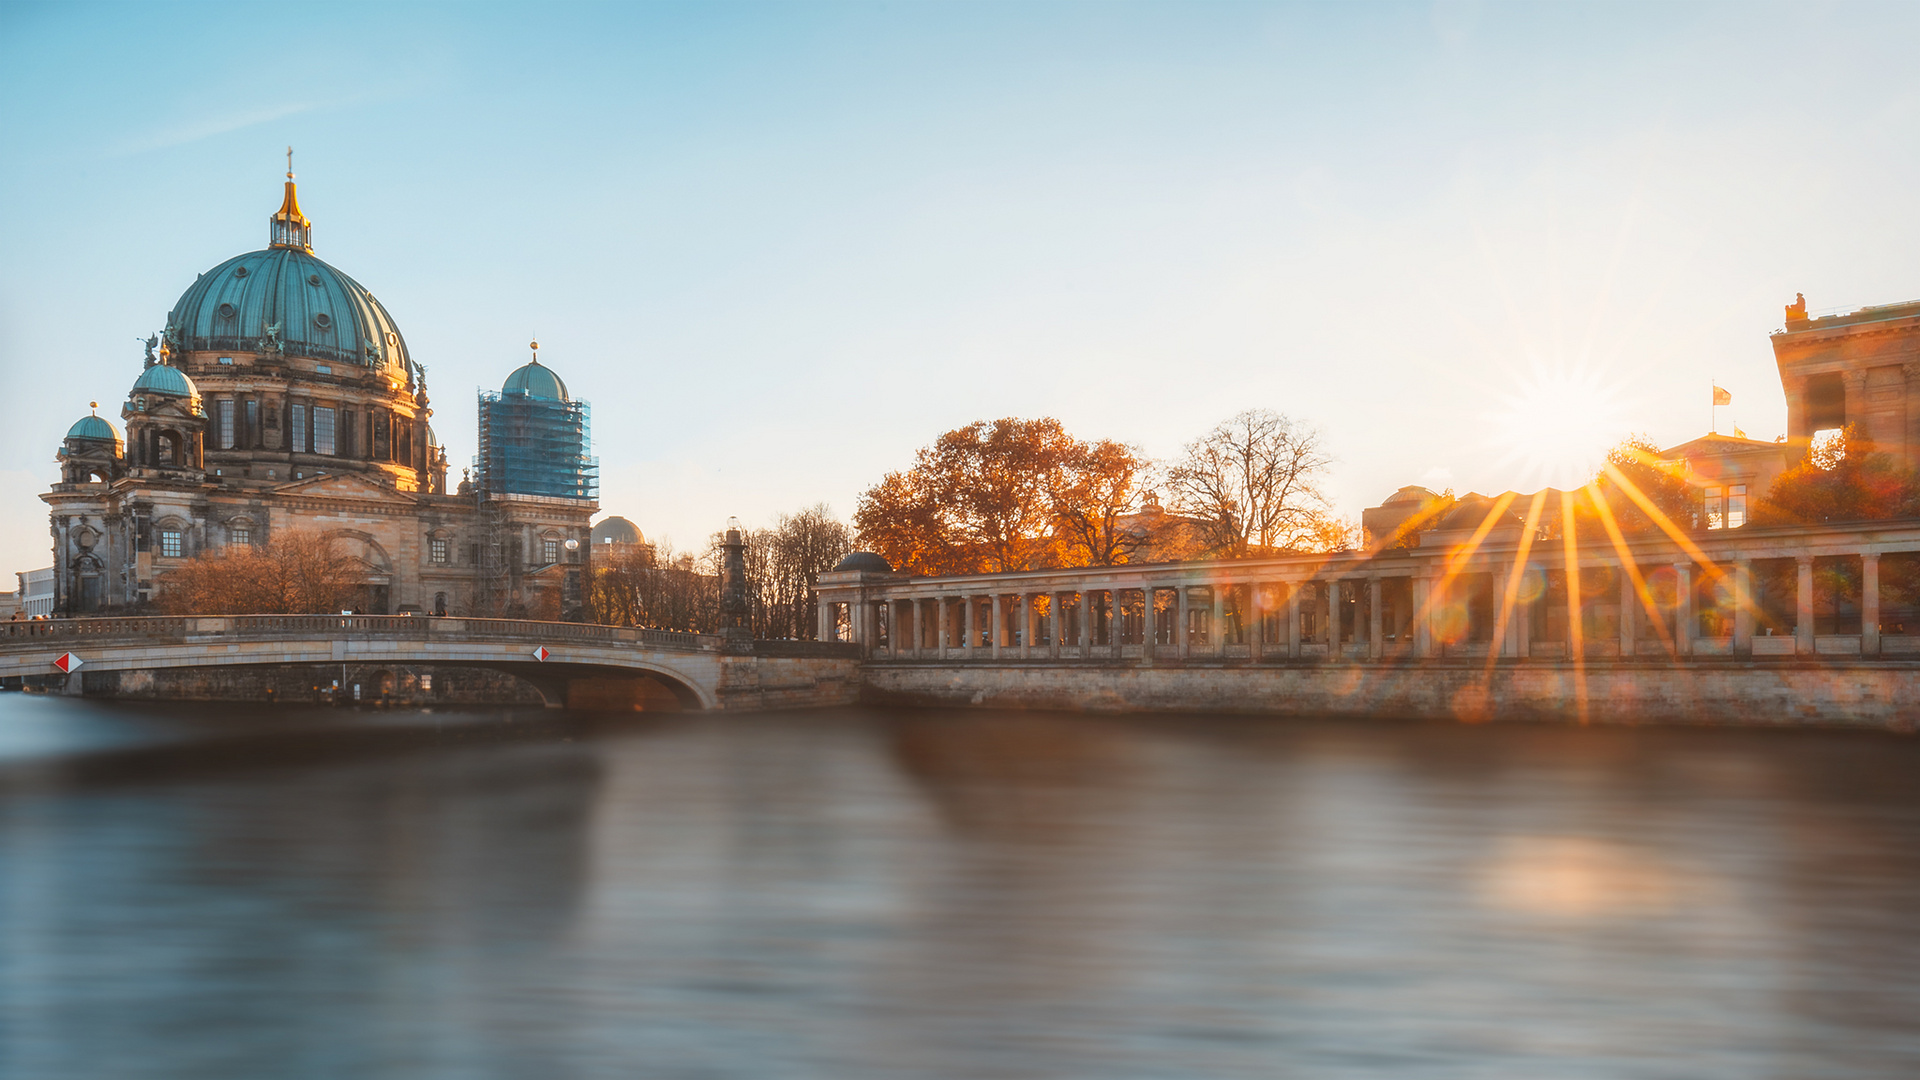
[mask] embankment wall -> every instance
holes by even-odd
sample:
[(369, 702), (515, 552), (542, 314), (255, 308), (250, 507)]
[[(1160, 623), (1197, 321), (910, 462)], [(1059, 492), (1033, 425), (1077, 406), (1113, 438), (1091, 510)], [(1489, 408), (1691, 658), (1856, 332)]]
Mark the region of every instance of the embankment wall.
[(863, 701), (876, 704), (1096, 711), (1157, 711), (1247, 713), (1298, 716), (1372, 716), (1469, 720), (1522, 720), (1575, 722), (1857, 726), (1910, 731), (1920, 725), (1920, 665), (1904, 661), (1824, 661), (1817, 663), (1680, 663), (1613, 663), (1576, 669), (1571, 663), (1531, 661), (1496, 666), (1428, 661), (1406, 666), (1355, 664), (1224, 667), (1154, 667), (1029, 663), (1017, 665), (888, 662), (865, 667)]

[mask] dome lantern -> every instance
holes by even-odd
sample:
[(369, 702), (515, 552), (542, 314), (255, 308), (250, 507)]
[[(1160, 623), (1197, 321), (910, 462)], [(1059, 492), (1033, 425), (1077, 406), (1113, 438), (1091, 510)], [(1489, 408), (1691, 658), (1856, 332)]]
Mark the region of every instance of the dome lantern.
[(291, 161), (292, 147), (287, 147), (288, 166), (282, 207), (270, 217), (270, 247), (298, 250), (312, 255), (311, 222), (301, 211), (297, 202), (297, 195)]

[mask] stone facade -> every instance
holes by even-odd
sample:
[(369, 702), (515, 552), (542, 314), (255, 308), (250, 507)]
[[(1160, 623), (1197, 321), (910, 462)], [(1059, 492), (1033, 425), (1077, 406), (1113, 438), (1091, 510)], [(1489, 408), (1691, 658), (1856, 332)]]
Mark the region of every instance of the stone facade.
[(54, 613), (67, 616), (137, 612), (164, 591), (167, 573), (187, 560), (240, 547), (266, 545), (289, 531), (312, 531), (334, 537), (359, 569), (355, 611), (563, 617), (578, 609), (589, 560), (593, 499), (529, 496), (472, 487), (448, 491), (448, 456), (433, 433), (424, 366), (412, 360), (393, 320), (364, 287), (312, 256), (310, 224), (299, 211), (290, 177), (283, 207), (271, 217), (273, 243), (201, 274), (172, 310), (167, 327), (149, 340), (144, 366), (119, 410), (126, 436), (96, 414), (76, 423), (58, 452), (62, 477), (46, 494), (54, 553)]
[(1849, 313), (1810, 318), (1803, 298), (1787, 308), (1785, 329), (1773, 334), (1772, 343), (1788, 406), (1788, 445), (1796, 456), (1803, 455), (1818, 431), (1854, 424), (1881, 450), (1891, 453), (1911, 467), (1920, 466), (1920, 301), (1861, 308)]

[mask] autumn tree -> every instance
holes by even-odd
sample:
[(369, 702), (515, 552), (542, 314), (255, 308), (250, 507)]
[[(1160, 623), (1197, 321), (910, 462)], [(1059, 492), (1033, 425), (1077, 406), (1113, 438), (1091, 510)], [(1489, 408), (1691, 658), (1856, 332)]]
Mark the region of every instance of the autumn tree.
[(1319, 485), (1331, 463), (1318, 431), (1270, 410), (1247, 410), (1224, 421), (1185, 447), (1183, 455), (1166, 473), (1174, 510), (1198, 523), (1206, 553), (1216, 557), (1241, 558), (1284, 550), (1304, 549), (1322, 542), (1329, 505)]
[(1145, 490), (1150, 490), (1154, 464), (1135, 448), (1108, 439), (1093, 442), (1075, 442), (1063, 456), (1058, 468), (1053, 471), (1050, 499), (1056, 533), (1065, 550), (1066, 560), (1069, 565), (1111, 566), (1126, 563), (1153, 539), (1147, 532), (1127, 520)]
[(360, 574), (356, 561), (342, 552), (337, 537), (310, 531), (284, 531), (275, 534), (265, 545), (230, 547), (220, 552), (204, 554), (166, 573), (158, 605), (167, 613), (206, 615), (229, 614), (292, 614), (335, 613), (351, 605)]
[(1804, 462), (1780, 474), (1754, 509), (1753, 520), (1756, 524), (1810, 524), (1833, 521), (1858, 521), (1920, 516), (1920, 476), (1888, 454), (1880, 452), (1850, 424), (1837, 437), (1814, 447)]
[(1603, 517), (1609, 515), (1624, 536), (1693, 529), (1700, 506), (1697, 492), (1686, 480), (1678, 465), (1663, 460), (1659, 447), (1645, 434), (1631, 434), (1607, 452), (1605, 463), (1588, 486), (1588, 499), (1578, 502), (1578, 531), (1599, 539), (1608, 534)]
[(854, 516), (860, 542), (905, 571), (927, 574), (1017, 570), (1058, 564), (1053, 495), (1061, 486), (1058, 475), (1076, 444), (1055, 419), (982, 421), (947, 432), (917, 453), (914, 465), (904, 473), (893, 473), (862, 495)]

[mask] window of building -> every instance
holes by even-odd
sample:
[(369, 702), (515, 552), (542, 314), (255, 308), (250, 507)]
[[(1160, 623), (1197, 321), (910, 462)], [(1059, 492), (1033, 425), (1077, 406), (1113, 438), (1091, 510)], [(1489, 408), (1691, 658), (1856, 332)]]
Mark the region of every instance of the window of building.
[(390, 415), (383, 411), (375, 411), (372, 416), (372, 428), (373, 440), (372, 455), (375, 460), (386, 461), (391, 459), (391, 422)]
[(308, 446), (307, 437), (307, 417), (306, 406), (301, 404), (292, 404), (291, 409), (291, 449), (296, 452), (305, 452)]
[(558, 562), (559, 556), (559, 540), (549, 538), (543, 540), (542, 546), (543, 562), (549, 564)]
[(1741, 528), (1747, 523), (1747, 485), (1732, 485), (1727, 489), (1726, 512), (1726, 524), (1728, 528)]
[(331, 374), (331, 369), (329, 365), (321, 364), (315, 364), (315, 370), (317, 374)]
[(443, 538), (432, 538), (430, 542), (430, 560), (436, 564), (446, 564), (450, 558), (450, 540)]
[(1706, 527), (1711, 530), (1722, 529), (1725, 525), (1723, 488), (1715, 486), (1705, 488), (1704, 503)]
[(160, 554), (164, 557), (181, 558), (183, 547), (182, 532), (174, 529), (162, 529), (159, 534), (160, 546)]
[(331, 455), (335, 452), (334, 428), (336, 411), (332, 408), (315, 406), (312, 411), (313, 419), (313, 453)]
[(249, 525), (234, 525), (229, 529), (230, 543), (234, 546), (251, 546), (251, 530)]
[(249, 400), (245, 402), (244, 418), (245, 428), (242, 434), (244, 444), (250, 446), (258, 445), (260, 439), (259, 404), (258, 400)]
[(218, 444), (221, 449), (232, 449), (236, 446), (235, 429), (235, 413), (234, 402), (230, 399), (223, 399), (216, 402)]
[(233, 365), (235, 360), (231, 357), (222, 356), (218, 358), (218, 363), (224, 365)]

